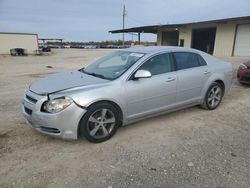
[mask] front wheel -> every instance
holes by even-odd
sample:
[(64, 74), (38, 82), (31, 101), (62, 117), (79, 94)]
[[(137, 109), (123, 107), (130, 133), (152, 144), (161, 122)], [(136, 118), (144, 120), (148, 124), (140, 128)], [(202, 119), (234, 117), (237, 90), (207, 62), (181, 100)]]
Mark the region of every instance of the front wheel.
[(213, 110), (217, 108), (220, 104), (222, 100), (223, 96), (223, 88), (220, 83), (215, 82), (214, 83), (213, 82), (207, 91), (206, 94), (204, 101), (202, 105), (202, 107), (209, 110)]
[(80, 136), (84, 137), (89, 141), (94, 143), (98, 143), (106, 141), (114, 135), (118, 127), (119, 123), (119, 115), (116, 108), (112, 105), (108, 103), (102, 102), (104, 103), (98, 103), (91, 106), (83, 117), (80, 122)]

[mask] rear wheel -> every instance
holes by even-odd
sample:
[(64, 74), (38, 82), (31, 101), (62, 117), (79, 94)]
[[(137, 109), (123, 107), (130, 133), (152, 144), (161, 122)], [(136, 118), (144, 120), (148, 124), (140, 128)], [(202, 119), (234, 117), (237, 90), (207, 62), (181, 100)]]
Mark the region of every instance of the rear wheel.
[(113, 136), (117, 130), (119, 123), (119, 114), (114, 106), (108, 103), (104, 102), (100, 103), (98, 103), (91, 106), (81, 120), (80, 125), (80, 135), (85, 138), (89, 141), (95, 143), (103, 142), (107, 140)]
[(213, 110), (217, 108), (220, 104), (222, 100), (223, 96), (223, 88), (220, 83), (214, 82), (214, 84), (213, 82), (207, 91), (204, 101), (202, 105), (202, 107), (209, 110)]

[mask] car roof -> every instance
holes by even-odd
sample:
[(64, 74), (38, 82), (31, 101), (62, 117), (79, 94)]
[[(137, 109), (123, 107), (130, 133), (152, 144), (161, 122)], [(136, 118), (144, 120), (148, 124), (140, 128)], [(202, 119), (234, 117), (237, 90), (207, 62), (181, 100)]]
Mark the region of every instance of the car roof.
[(156, 53), (164, 51), (169, 52), (173, 51), (177, 51), (194, 52), (201, 52), (199, 51), (194, 49), (182, 47), (170, 46), (152, 46), (148, 47), (142, 47), (136, 48), (138, 47), (124, 49), (120, 51), (126, 51), (130, 52), (143, 53), (149, 54), (152, 53)]

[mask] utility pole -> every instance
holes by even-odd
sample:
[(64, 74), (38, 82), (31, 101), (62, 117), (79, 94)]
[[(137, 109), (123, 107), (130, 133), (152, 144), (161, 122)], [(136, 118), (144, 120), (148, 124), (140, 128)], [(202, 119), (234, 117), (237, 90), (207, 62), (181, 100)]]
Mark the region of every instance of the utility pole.
[[(126, 14), (125, 5), (123, 5), (123, 31), (125, 27), (125, 18)], [(123, 44), (124, 46), (124, 30), (123, 32), (123, 37), (122, 35)]]

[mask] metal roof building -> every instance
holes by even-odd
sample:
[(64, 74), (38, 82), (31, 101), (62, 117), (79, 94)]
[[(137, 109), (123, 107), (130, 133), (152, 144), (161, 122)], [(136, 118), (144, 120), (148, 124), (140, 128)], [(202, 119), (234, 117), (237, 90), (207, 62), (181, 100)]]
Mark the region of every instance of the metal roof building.
[(0, 32), (0, 54), (10, 54), (10, 49), (18, 48), (22, 48), (26, 50), (28, 54), (36, 54), (38, 50), (38, 36), (37, 34), (29, 33), (14, 33)]
[(138, 40), (140, 40), (140, 33), (152, 33), (157, 34), (157, 45), (162, 45), (181, 46), (195, 48), (217, 56), (250, 56), (250, 16), (246, 16), (244, 17), (239, 17), (206, 21), (177, 24), (155, 25), (138, 27), (109, 31), (112, 33), (138, 33)]

